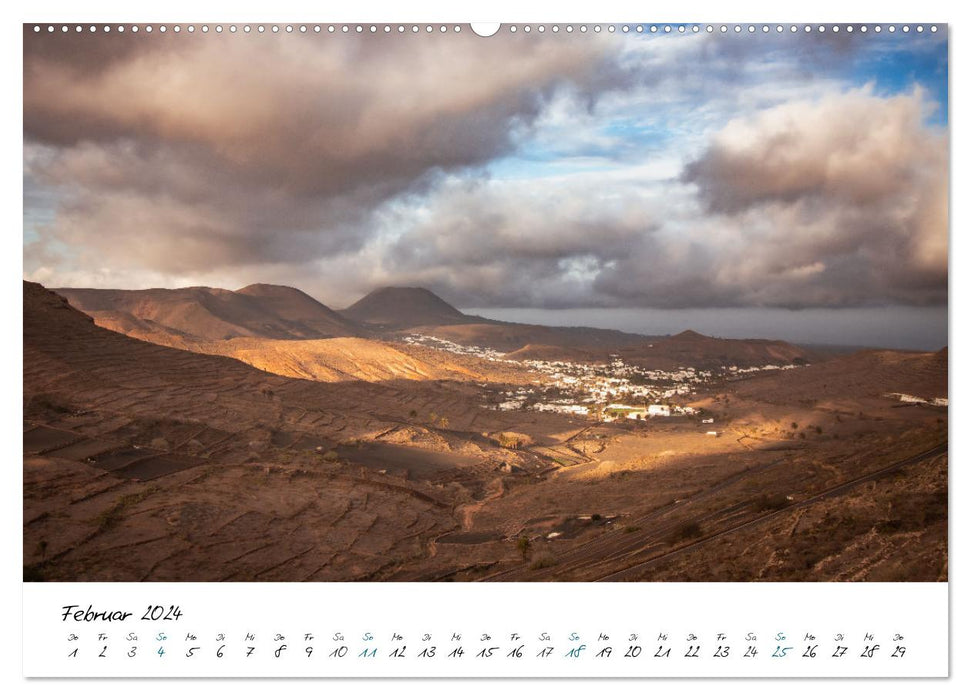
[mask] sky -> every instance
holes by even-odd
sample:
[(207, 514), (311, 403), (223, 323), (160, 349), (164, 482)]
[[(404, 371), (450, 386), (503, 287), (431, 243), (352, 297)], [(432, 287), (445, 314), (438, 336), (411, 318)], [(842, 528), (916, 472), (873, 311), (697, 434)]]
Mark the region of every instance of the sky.
[(296, 286), (338, 310), (379, 286), (425, 286), (460, 308), (509, 319), (663, 333), (692, 329), (726, 337), (768, 336), (804, 342), (935, 349), (947, 344), (949, 147), (946, 27), (935, 33), (784, 32), (649, 32), (509, 33), (481, 39), (470, 32), (327, 34), (47, 33), (24, 27), (24, 277), (51, 286), (134, 288), (204, 285), (234, 289), (257, 281)]

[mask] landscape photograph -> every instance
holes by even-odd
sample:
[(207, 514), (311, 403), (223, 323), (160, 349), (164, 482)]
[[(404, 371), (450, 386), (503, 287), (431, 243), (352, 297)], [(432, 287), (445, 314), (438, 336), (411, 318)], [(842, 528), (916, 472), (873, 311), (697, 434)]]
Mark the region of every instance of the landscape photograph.
[(947, 31), (815, 31), (789, 26), (630, 25), (507, 25), (483, 38), (466, 25), (25, 25), (23, 91), (23, 581), (274, 581), (567, 582), (948, 581), (948, 343), (949, 156)]

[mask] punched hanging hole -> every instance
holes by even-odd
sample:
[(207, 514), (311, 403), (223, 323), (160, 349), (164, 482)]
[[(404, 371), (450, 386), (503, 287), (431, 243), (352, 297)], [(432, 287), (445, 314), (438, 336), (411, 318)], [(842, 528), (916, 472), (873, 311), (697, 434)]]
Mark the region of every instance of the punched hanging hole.
[(472, 30), (477, 36), (484, 37), (490, 37), (494, 35), (499, 31), (501, 24), (499, 23), (479, 23), (473, 22), (470, 26)]

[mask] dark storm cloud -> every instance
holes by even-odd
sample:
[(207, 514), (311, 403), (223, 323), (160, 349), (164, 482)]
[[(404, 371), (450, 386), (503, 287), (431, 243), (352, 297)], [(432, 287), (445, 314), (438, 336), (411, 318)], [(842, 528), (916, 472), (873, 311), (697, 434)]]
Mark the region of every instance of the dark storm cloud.
[[(139, 37), (145, 49), (75, 63), (77, 47), (73, 42), (58, 50), (28, 51), (25, 57), (25, 133), (28, 140), (71, 146), (84, 142), (113, 143), (128, 137), (152, 152), (175, 145), (196, 150), (196, 163), (249, 184), (285, 188), (306, 196), (324, 196), (376, 181), (409, 181), (433, 167), (452, 168), (484, 161), (510, 148), (510, 127), (536, 116), (548, 92), (564, 80), (581, 84), (598, 76), (602, 42), (561, 42), (552, 50), (547, 39), (525, 41), (510, 37), (470, 47), (474, 36), (369, 37), (364, 41), (348, 37), (292, 36), (226, 36)], [(66, 38), (40, 35), (31, 41), (58, 43)], [(482, 70), (492, 63), (502, 70)], [(98, 45), (107, 38), (88, 39)]]
[(854, 305), (875, 299), (912, 304), (947, 303), (947, 226), (948, 144), (945, 130), (926, 126), (921, 116), (928, 108), (921, 91), (882, 99), (863, 89), (830, 96), (813, 102), (792, 102), (732, 122), (719, 132), (699, 159), (686, 165), (682, 179), (698, 186), (699, 196), (709, 210), (737, 232), (746, 257), (728, 276), (744, 291), (727, 302), (758, 303), (792, 307)]
[(29, 175), (39, 183), (67, 188), (52, 234), (79, 250), (92, 250), (121, 266), (127, 259), (177, 273), (257, 260), (278, 262), (358, 247), (367, 235), (362, 229), (371, 210), (396, 193), (422, 188), (430, 174), (475, 166), (511, 149), (511, 130), (534, 119), (549, 92), (565, 80), (580, 85), (597, 77), (604, 47), (597, 40), (559, 42), (552, 51), (547, 40), (506, 38), (485, 42), (471, 35), (406, 37), (240, 36), (54, 36), (28, 34), (25, 38), (25, 134)]

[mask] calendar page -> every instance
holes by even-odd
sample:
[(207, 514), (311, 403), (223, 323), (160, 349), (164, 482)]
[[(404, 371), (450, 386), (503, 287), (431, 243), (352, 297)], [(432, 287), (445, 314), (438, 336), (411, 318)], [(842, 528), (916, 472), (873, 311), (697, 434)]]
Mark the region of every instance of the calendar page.
[(29, 678), (939, 678), (949, 676), (948, 421), (949, 102), (946, 22), (650, 22), (643, 7), (625, 21), (495, 23), (283, 21), (30, 22), (23, 23), (23, 675)]

